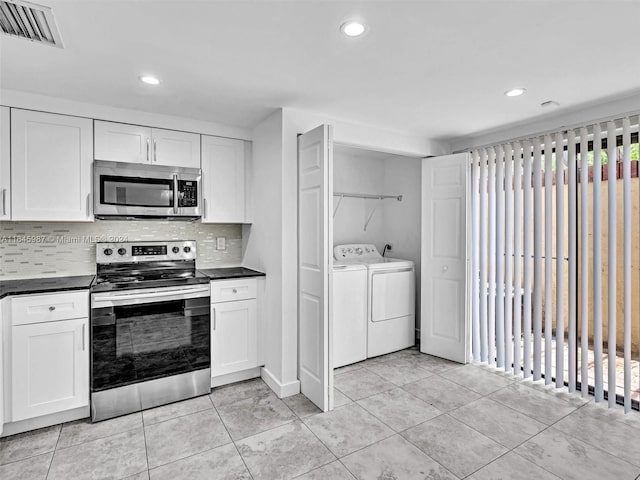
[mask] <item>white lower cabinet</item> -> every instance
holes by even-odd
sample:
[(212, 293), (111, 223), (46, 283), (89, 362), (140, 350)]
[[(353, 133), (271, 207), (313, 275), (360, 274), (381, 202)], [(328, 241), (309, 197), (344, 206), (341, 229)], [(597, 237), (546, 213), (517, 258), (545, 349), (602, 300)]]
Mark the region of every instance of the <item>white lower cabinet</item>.
[(256, 299), (222, 303), (212, 305), (212, 357), (211, 364), (212, 376), (222, 375), (250, 369), (258, 366), (257, 331)]
[(5, 344), (11, 353), (6, 357), (11, 367), (6, 372), (10, 378), (5, 380), (4, 385), (9, 391), (9, 395), (5, 397), (10, 405), (10, 418), (4, 419), (11, 423), (89, 406), (89, 324), (88, 313), (89, 297), (86, 291), (31, 295), (20, 295), (6, 299), (11, 303), (3, 311), (11, 317), (3, 320), (11, 340)]
[(89, 375), (88, 318), (68, 320), (15, 326), (12, 329), (12, 420), (17, 421), (89, 405)]
[(223, 291), (228, 287), (232, 291), (254, 292), (247, 299), (247, 294), (240, 296), (241, 299), (230, 301), (215, 301), (216, 295), (212, 294), (211, 319), (212, 332), (211, 339), (211, 377), (236, 373), (255, 368), (260, 365), (258, 343), (258, 336), (259, 327), (258, 323), (255, 278), (249, 278), (238, 280), (224, 280), (212, 282), (212, 292)]

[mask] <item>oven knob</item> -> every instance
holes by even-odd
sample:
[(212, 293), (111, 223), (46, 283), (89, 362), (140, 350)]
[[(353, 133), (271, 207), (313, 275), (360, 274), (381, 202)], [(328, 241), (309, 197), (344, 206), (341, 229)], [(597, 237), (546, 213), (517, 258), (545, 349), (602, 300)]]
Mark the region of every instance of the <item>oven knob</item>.
[(191, 250), (192, 249), (188, 246), (185, 246), (183, 249), (185, 253), (189, 253)]
[(108, 256), (112, 255), (113, 251), (111, 248), (106, 248), (106, 250), (105, 248), (103, 252), (104, 254), (104, 255)]
[(121, 248), (118, 249), (118, 254), (121, 255), (121, 256), (126, 254), (126, 249), (121, 247)]
[(179, 247), (175, 246), (172, 248), (172, 252), (175, 254), (179, 253), (180, 250)]

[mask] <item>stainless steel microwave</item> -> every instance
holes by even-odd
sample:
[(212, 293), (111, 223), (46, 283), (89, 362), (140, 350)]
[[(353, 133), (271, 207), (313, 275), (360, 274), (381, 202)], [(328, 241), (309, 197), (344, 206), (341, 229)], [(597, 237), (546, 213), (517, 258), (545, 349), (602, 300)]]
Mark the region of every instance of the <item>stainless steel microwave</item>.
[(148, 218), (193, 219), (201, 218), (202, 212), (201, 169), (94, 160), (94, 216), (98, 218)]

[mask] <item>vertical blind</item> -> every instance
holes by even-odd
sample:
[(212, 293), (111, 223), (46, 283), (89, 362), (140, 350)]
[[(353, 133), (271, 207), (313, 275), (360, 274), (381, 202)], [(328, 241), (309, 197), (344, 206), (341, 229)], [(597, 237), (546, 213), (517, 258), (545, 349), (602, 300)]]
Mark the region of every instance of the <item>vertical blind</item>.
[[(586, 396), (591, 385), (597, 403), (603, 401), (607, 395), (609, 406), (614, 405), (620, 392), (626, 413), (632, 409), (632, 394), (640, 380), (632, 381), (633, 346), (632, 335), (640, 328), (640, 312), (632, 312), (632, 296), (639, 295), (640, 279), (632, 277), (632, 259), (640, 248), (637, 238), (632, 237), (633, 226), (639, 223), (640, 196), (632, 197), (631, 147), (637, 140), (639, 116), (479, 149), (472, 152), (472, 264), (474, 275), (472, 286), (472, 351), (474, 359), (520, 375), (574, 391), (578, 389)], [(617, 367), (623, 366), (623, 391), (617, 392)], [(638, 180), (637, 163), (633, 177)]]

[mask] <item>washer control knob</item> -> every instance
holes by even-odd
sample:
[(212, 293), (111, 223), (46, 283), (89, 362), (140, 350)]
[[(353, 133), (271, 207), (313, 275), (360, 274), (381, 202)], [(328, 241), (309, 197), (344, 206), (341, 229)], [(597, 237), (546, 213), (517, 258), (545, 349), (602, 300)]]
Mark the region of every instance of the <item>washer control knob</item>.
[(172, 248), (172, 252), (175, 254), (179, 253), (180, 249), (179, 247), (175, 246)]
[(105, 248), (103, 251), (104, 255), (109, 256), (113, 254), (113, 250), (110, 248)]
[(118, 252), (118, 254), (122, 256), (126, 254), (126, 249), (122, 247), (120, 248), (119, 248), (117, 252)]
[(186, 245), (183, 249), (183, 250), (185, 253), (189, 253), (191, 251), (191, 247), (187, 246)]

